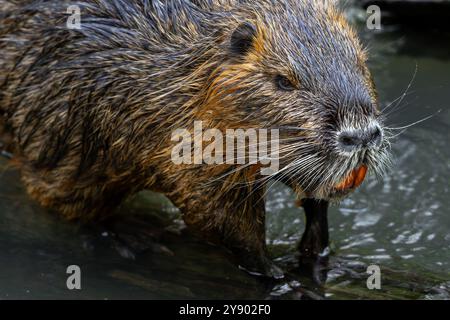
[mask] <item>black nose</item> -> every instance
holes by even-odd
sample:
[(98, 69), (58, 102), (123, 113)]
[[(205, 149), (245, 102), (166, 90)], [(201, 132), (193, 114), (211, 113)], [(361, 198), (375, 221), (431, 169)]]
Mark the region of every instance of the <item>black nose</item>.
[(379, 126), (374, 126), (369, 128), (363, 129), (354, 129), (346, 131), (341, 132), (338, 136), (338, 144), (341, 149), (345, 151), (353, 151), (360, 148), (375, 147), (380, 146), (382, 139), (382, 132)]

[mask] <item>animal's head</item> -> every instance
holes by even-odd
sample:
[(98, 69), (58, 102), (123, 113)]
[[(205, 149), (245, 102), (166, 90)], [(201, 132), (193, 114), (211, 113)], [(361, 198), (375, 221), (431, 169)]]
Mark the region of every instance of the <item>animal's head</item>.
[(207, 96), (210, 105), (218, 111), (217, 116), (228, 121), (228, 126), (237, 127), (241, 124), (248, 127), (280, 129), (280, 170), (275, 177), (295, 186), (309, 197), (325, 199), (335, 199), (347, 194), (361, 184), (365, 177), (367, 170), (379, 174), (384, 170), (388, 155), (388, 143), (385, 137), (373, 82), (366, 64), (366, 55), (355, 33), (335, 6), (321, 1), (272, 1), (268, 0), (241, 6), (234, 16), (235, 24), (229, 27), (229, 33), (222, 45), (227, 58), (211, 76)]

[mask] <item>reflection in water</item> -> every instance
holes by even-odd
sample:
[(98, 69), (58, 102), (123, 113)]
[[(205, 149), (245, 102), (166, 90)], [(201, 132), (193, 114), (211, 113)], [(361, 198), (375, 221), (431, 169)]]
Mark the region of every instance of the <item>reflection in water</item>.
[[(370, 179), (352, 196), (330, 210), (330, 220), (333, 255), (326, 270), (327, 282), (321, 288), (298, 269), (295, 247), (300, 237), (304, 222), (301, 212), (294, 205), (294, 197), (290, 190), (277, 183), (270, 191), (267, 202), (268, 218), (268, 242), (277, 262), (290, 272), (282, 282), (265, 281), (250, 276), (238, 270), (226, 252), (192, 237), (180, 222), (177, 210), (160, 197), (146, 193), (127, 203), (120, 210), (124, 217), (100, 226), (81, 226), (63, 221), (35, 205), (25, 194), (16, 171), (8, 167), (6, 160), (0, 159), (0, 298), (270, 298), (274, 299), (415, 298), (438, 299), (450, 298), (450, 217), (449, 210), (450, 150), (448, 146), (450, 122), (450, 76), (450, 60), (433, 58), (433, 48), (421, 47), (414, 38), (414, 57), (408, 55), (408, 37), (398, 41), (395, 33), (381, 33), (369, 38), (375, 55), (373, 68), (383, 105), (393, 104), (386, 110), (389, 127), (402, 127), (441, 110), (439, 114), (400, 133), (391, 146), (396, 164), (382, 182)], [(82, 291), (72, 292), (65, 288), (66, 266), (77, 263), (83, 270)], [(371, 264), (381, 265), (383, 279), (381, 291), (369, 291), (366, 287), (366, 267)], [(410, 89), (399, 105), (395, 101), (404, 92), (418, 64), (418, 70)], [(438, 38), (441, 52), (445, 42)]]

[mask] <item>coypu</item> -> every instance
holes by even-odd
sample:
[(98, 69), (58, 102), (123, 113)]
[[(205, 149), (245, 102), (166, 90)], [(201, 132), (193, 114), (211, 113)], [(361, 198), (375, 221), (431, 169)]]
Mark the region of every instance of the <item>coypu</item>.
[[(269, 181), (278, 180), (293, 188), (302, 201), (308, 219), (300, 246), (301, 255), (308, 257), (318, 256), (328, 245), (327, 207), (329, 202), (347, 195), (363, 181), (367, 170), (379, 175), (385, 167), (388, 143), (384, 134), (374, 85), (366, 63), (366, 54), (353, 30), (347, 23), (339, 9), (330, 1), (285, 0), (280, 1), (198, 0), (152, 0), (16, 1), (0, 0), (0, 114), (13, 141), (12, 147), (28, 193), (42, 205), (57, 211), (68, 219), (91, 220), (106, 217), (128, 196), (144, 189), (162, 192), (180, 209), (187, 225), (206, 238), (223, 244), (236, 254), (245, 270), (275, 277), (281, 277), (283, 272), (268, 259), (265, 238), (265, 194)], [(191, 164), (177, 165), (170, 160), (172, 147), (171, 132), (178, 128), (191, 128), (194, 120), (202, 120), (209, 128), (280, 128), (280, 170), (269, 177), (261, 177), (254, 166), (208, 165)], [(81, 8), (81, 29), (71, 29), (66, 26), (68, 6), (75, 4)]]

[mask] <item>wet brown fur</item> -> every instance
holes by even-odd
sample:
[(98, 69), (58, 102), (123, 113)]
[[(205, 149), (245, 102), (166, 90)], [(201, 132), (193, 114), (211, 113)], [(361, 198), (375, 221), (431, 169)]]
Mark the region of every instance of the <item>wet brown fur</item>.
[[(181, 211), (187, 225), (207, 237), (213, 237), (239, 253), (251, 256), (247, 264), (250, 269), (272, 272), (266, 256), (264, 195), (265, 189), (254, 166), (231, 173), (231, 166), (175, 165), (170, 159), (173, 144), (170, 140), (172, 130), (179, 128), (192, 129), (194, 120), (202, 120), (209, 128), (263, 128), (281, 124), (300, 123), (306, 127), (315, 127), (314, 122), (294, 118), (289, 110), (265, 109), (251, 117), (238, 98), (243, 90), (251, 90), (264, 74), (276, 74), (276, 70), (284, 70), (296, 87), (304, 84), (286, 67), (272, 64), (273, 35), (282, 32), (277, 25), (267, 25), (264, 17), (252, 4), (240, 4), (236, 1), (192, 1), (211, 22), (190, 23), (179, 17), (182, 28), (159, 25), (154, 30), (167, 28), (166, 33), (153, 32), (145, 25), (118, 15), (115, 27), (134, 30), (129, 38), (124, 30), (114, 38), (116, 31), (111, 30), (111, 39), (102, 47), (102, 40), (93, 41), (83, 33), (65, 28), (65, 1), (59, 1), (39, 7), (36, 1), (0, 1), (0, 51), (0, 110), (8, 132), (12, 133), (15, 157), (19, 161), (23, 181), (29, 194), (42, 205), (55, 210), (69, 219), (91, 220), (106, 217), (127, 197), (143, 189), (164, 192)], [(319, 3), (314, 6), (328, 12), (317, 17), (333, 25), (330, 32), (343, 35), (355, 51), (355, 64), (369, 81), (365, 61), (366, 57), (354, 33), (334, 6)], [(258, 27), (251, 51), (241, 58), (225, 52), (232, 32), (244, 21), (250, 21)], [(82, 16), (104, 17), (118, 9), (110, 9), (101, 1), (84, 1), (93, 7), (83, 7)], [(261, 93), (267, 95), (273, 90), (271, 86), (261, 84)], [(269, 9), (271, 1), (261, 1), (258, 10)], [(370, 83), (370, 96), (375, 101), (374, 92)], [(227, 173), (227, 178), (210, 181)], [(300, 1), (298, 6), (305, 5), (306, 1)], [(182, 51), (184, 56), (175, 54)]]

